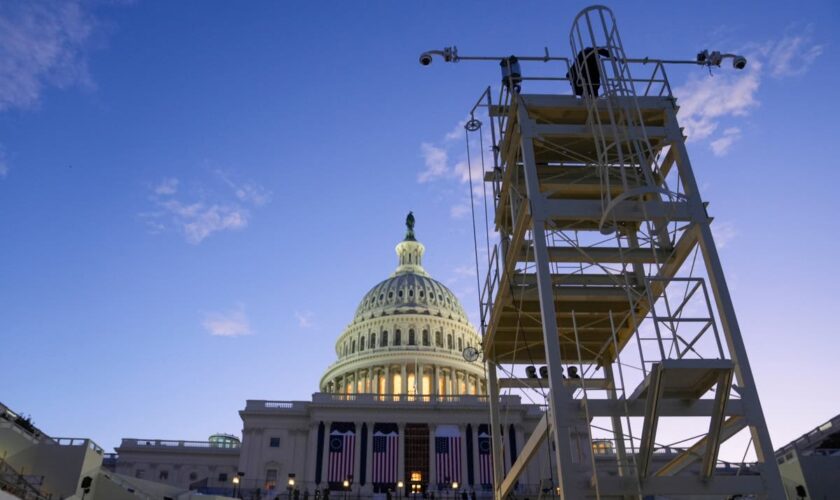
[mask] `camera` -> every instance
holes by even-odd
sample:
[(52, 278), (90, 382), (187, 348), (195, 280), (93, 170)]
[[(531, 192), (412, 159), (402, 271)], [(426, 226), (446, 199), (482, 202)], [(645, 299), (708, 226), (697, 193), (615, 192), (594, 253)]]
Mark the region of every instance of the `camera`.
[(428, 66), (432, 61), (432, 56), (429, 52), (425, 52), (420, 55), (419, 61), (422, 66)]
[(743, 56), (735, 56), (733, 59), (733, 67), (736, 69), (740, 70), (744, 69), (747, 63), (747, 59)]

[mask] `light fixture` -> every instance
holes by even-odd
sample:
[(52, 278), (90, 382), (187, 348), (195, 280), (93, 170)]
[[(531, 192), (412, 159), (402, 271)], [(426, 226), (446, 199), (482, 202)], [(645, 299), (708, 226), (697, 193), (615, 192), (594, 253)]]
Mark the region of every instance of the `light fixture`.
[(537, 378), (536, 373), (536, 367), (532, 365), (530, 365), (525, 368), (525, 370), (527, 378)]
[(291, 487), (294, 487), (295, 483), (295, 479), (294, 478), (290, 478), (288, 481), (288, 485)]
[(240, 482), (240, 477), (238, 476), (234, 476), (232, 480), (232, 482), (234, 485), (238, 485)]
[(460, 484), (456, 481), (453, 481), (451, 486), (453, 490), (454, 490), (458, 489), (459, 485)]
[(343, 482), (343, 487), (345, 488), (349, 488), (350, 483), (349, 480), (345, 479)]
[(403, 488), (404, 486), (404, 482), (402, 481), (398, 481), (397, 483), (397, 487), (399, 488)]

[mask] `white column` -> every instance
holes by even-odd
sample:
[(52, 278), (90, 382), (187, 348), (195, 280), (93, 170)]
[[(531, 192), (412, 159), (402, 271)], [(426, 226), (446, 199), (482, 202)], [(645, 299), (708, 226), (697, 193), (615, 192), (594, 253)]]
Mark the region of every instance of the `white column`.
[(355, 492), (358, 492), (360, 477), (360, 469), (361, 457), (365, 450), (362, 450), (360, 445), (361, 441), (362, 423), (357, 421), (355, 423), (356, 434), (354, 454), (354, 461), (353, 474), (352, 487)]
[(317, 438), (319, 423), (319, 421), (315, 421), (310, 425), (307, 440), (307, 447), (305, 453), (306, 459), (304, 462), (305, 465), (302, 474), (303, 486), (314, 481), (314, 474), (317, 458)]
[(460, 424), (459, 427), (460, 436), (462, 437), (460, 451), (461, 472), (461, 476), (459, 484), (460, 489), (466, 491), (467, 487), (468, 479), (467, 469), (468, 469), (467, 461), (466, 440), (466, 428), (465, 424)]
[(415, 382), (417, 390), (417, 395), (420, 396), (418, 400), (424, 400), (424, 389), (423, 385), (424, 373), (425, 369), (423, 363), (419, 363), (415, 365)]
[(322, 454), (321, 483), (319, 484), (327, 484), (328, 471), (329, 467), (329, 451), (330, 433), (332, 421), (326, 420), (324, 421), (325, 429), (324, 444), (321, 450)]
[(390, 370), (390, 365), (386, 365), (384, 369), (385, 371), (385, 394), (389, 395), (393, 394), (393, 383)]
[(401, 367), (401, 375), (402, 379), (401, 380), (403, 398), (408, 392), (407, 370), (405, 365), (406, 364), (402, 364)]
[(404, 481), (405, 488), (409, 488), (407, 480), (406, 482), (405, 463), (405, 423), (399, 423), (398, 426), (399, 431), (398, 442), (398, 470), (397, 481)]

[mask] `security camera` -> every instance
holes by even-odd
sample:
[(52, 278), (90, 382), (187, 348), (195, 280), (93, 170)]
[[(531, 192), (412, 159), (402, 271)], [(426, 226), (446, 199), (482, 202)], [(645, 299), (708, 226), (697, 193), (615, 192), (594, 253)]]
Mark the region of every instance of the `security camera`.
[(740, 70), (744, 69), (747, 63), (747, 59), (743, 56), (735, 56), (733, 59), (733, 67), (736, 69)]
[(432, 54), (428, 53), (429, 52), (425, 52), (420, 55), (419, 61), (421, 65), (426, 66), (427, 66), (432, 63)]

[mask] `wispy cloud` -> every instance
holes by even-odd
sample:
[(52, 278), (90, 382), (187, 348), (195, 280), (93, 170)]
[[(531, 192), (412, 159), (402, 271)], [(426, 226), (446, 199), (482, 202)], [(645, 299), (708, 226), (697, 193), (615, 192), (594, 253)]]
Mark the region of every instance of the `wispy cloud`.
[(253, 182), (236, 183), (231, 178), (231, 174), (221, 170), (216, 170), (216, 175), (233, 190), (233, 192), (238, 199), (243, 202), (250, 203), (257, 206), (262, 206), (268, 203), (271, 198), (271, 193), (267, 190)]
[(806, 73), (818, 57), (824, 52), (825, 46), (814, 42), (812, 38), (813, 27), (809, 25), (798, 35), (787, 35), (766, 50), (768, 57), (770, 74), (774, 77), (780, 78), (800, 75)]
[(9, 167), (7, 161), (5, 152), (0, 145), (0, 179), (4, 178), (8, 175)]
[(741, 135), (741, 130), (737, 127), (731, 127), (724, 130), (722, 136), (710, 142), (710, 147), (715, 156), (725, 156), (735, 141), (739, 139)]
[(811, 26), (807, 26), (794, 34), (790, 32), (777, 40), (747, 44), (741, 52), (747, 55), (749, 62), (744, 72), (726, 69), (715, 72), (714, 76), (693, 76), (683, 85), (675, 89), (675, 95), (679, 98), (680, 112), (680, 122), (684, 127), (689, 141), (701, 141), (709, 139), (708, 146), (716, 156), (725, 155), (742, 134), (739, 127), (729, 126), (718, 132), (722, 124), (744, 117), (761, 104), (757, 95), (766, 74), (778, 79), (801, 75), (807, 72), (816, 60), (824, 51), (824, 45), (814, 41)]
[(249, 321), (244, 310), (244, 306), (240, 304), (235, 308), (231, 310), (220, 312), (212, 312), (206, 313), (202, 322), (203, 327), (213, 336), (235, 337), (252, 334)]
[[(420, 184), (442, 181), (448, 183), (451, 189), (453, 181), (456, 186), (457, 199), (450, 205), (450, 216), (455, 219), (462, 218), (470, 214), (470, 203), (483, 203), (483, 197), (485, 193), (485, 186), (483, 180), (482, 164), (487, 165), (489, 160), (481, 157), (483, 153), (477, 135), (474, 133), (469, 136), (471, 157), (468, 157), (464, 149), (458, 150), (458, 144), (464, 144), (454, 140), (464, 137), (464, 124), (467, 120), (460, 120), (451, 131), (445, 134), (441, 140), (434, 142), (423, 142), (420, 146), (421, 152), (424, 162), (424, 169), (417, 175), (417, 180)], [(458, 151), (457, 161), (451, 162), (451, 151)], [(469, 189), (462, 189), (465, 185), (469, 184), (472, 179), (472, 197)]]
[(153, 188), (153, 192), (158, 195), (172, 195), (176, 193), (179, 181), (177, 178), (165, 178), (157, 185)]
[(711, 227), (715, 242), (717, 248), (722, 249), (726, 247), (730, 243), (738, 236), (738, 231), (734, 224), (730, 222), (718, 221), (714, 221)]
[(239, 184), (231, 180), (231, 175), (217, 172), (216, 176), (229, 189), (220, 194), (203, 186), (191, 197), (179, 191), (180, 180), (176, 178), (165, 178), (151, 188), (150, 200), (155, 210), (139, 214), (145, 221), (150, 232), (159, 233), (171, 227), (182, 232), (187, 242), (197, 245), (215, 232), (244, 229), (249, 223), (251, 215), (249, 207), (258, 207), (266, 204), (270, 199), (270, 192), (253, 182)]
[(307, 310), (302, 311), (295, 311), (294, 315), (298, 323), (299, 327), (304, 328), (311, 328), (313, 325), (314, 316), (312, 312)]
[(434, 145), (430, 143), (421, 143), (421, 153), (423, 157), (425, 166), (424, 170), (419, 173), (417, 179), (421, 183), (425, 183), (445, 176), (449, 174), (450, 170), (448, 166), (448, 154), (445, 149)]
[(88, 43), (97, 24), (96, 20), (83, 6), (83, 2), (71, 0), (43, 0), (22, 2), (0, 2), (0, 111), (13, 108), (26, 108), (36, 105), (44, 89), (48, 87), (66, 88), (76, 86), (93, 87), (87, 64), (87, 51)]

